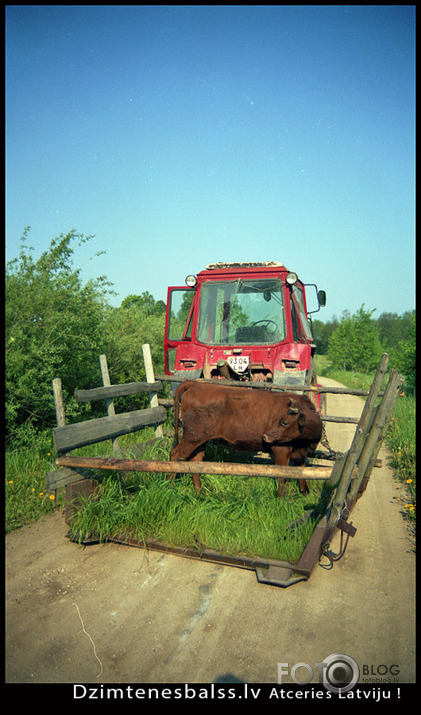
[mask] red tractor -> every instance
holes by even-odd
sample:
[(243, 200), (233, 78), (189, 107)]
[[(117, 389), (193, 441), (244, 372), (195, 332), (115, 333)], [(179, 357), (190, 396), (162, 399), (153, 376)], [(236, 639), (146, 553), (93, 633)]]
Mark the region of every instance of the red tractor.
[(307, 309), (306, 285), (301, 282), (296, 273), (288, 271), (282, 263), (268, 262), (264, 263), (218, 263), (209, 265), (195, 276), (187, 275), (186, 286), (168, 288), (165, 345), (165, 373), (183, 379), (211, 378), (241, 381), (258, 381), (284, 385), (317, 385), (317, 380), (313, 357), (316, 349), (309, 314), (318, 311), (326, 302), (325, 291), (318, 291), (316, 284), (310, 284), (316, 292), (317, 308), (311, 311)]

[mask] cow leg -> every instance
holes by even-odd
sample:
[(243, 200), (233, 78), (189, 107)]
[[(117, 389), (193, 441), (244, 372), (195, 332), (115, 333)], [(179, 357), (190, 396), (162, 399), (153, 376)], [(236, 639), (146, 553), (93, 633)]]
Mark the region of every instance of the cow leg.
[[(176, 447), (171, 450), (170, 455), (170, 461), (203, 461), (205, 450), (205, 445), (186, 445), (181, 441)], [(201, 492), (201, 483), (200, 476), (193, 473), (192, 478), (194, 486), (197, 492)], [(174, 479), (175, 474), (170, 475), (170, 479)]]
[[(198, 474), (192, 474), (192, 478), (195, 490), (199, 493), (201, 492), (201, 484), (200, 475)], [(195, 454), (191, 459), (190, 461), (195, 462), (202, 462), (205, 454), (205, 448), (203, 448)]]
[[(274, 456), (275, 464), (279, 466), (288, 466), (292, 449), (291, 447), (273, 446), (271, 450)], [(285, 492), (285, 479), (281, 478), (278, 478), (278, 498), (283, 497)]]
[(306, 480), (302, 479), (300, 479), (299, 482), (299, 489), (301, 494), (305, 495), (309, 493), (309, 489)]

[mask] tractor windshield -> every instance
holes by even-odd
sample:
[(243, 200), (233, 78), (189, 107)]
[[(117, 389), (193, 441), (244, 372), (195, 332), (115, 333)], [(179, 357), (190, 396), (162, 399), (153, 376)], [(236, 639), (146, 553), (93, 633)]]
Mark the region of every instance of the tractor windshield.
[(214, 281), (204, 282), (201, 287), (197, 337), (198, 341), (210, 345), (270, 345), (283, 341), (286, 337), (282, 283), (279, 279), (247, 280), (239, 279), (235, 281), (219, 282)]

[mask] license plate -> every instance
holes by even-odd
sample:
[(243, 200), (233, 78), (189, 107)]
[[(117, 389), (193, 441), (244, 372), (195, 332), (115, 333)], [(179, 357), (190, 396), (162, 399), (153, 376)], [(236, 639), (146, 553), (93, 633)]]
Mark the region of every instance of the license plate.
[(248, 368), (249, 362), (249, 356), (230, 356), (226, 359), (231, 369), (238, 373), (242, 373)]

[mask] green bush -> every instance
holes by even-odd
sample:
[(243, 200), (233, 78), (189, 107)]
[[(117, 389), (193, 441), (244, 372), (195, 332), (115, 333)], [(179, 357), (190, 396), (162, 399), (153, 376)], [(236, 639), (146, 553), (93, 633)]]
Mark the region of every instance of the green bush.
[(354, 316), (343, 317), (337, 328), (329, 337), (328, 357), (334, 367), (346, 370), (364, 373), (370, 372), (376, 369), (383, 351), (378, 331), (372, 316), (373, 311), (365, 311), (363, 305)]
[(90, 239), (73, 231), (52, 240), (49, 248), (35, 261), (26, 243), (28, 229), (21, 239), (21, 251), (19, 257), (9, 262), (6, 268), (5, 314), (6, 322), (6, 413), (7, 437), (16, 440), (22, 425), (32, 425), (37, 429), (43, 429), (51, 424), (55, 414), (51, 384), (54, 378), (61, 377), (68, 414), (73, 411), (81, 417), (87, 406), (77, 406), (71, 398), (75, 388), (91, 387), (98, 369), (98, 357), (103, 347), (104, 305), (109, 283), (102, 277), (82, 284), (80, 271), (72, 267), (73, 242), (80, 244)]

